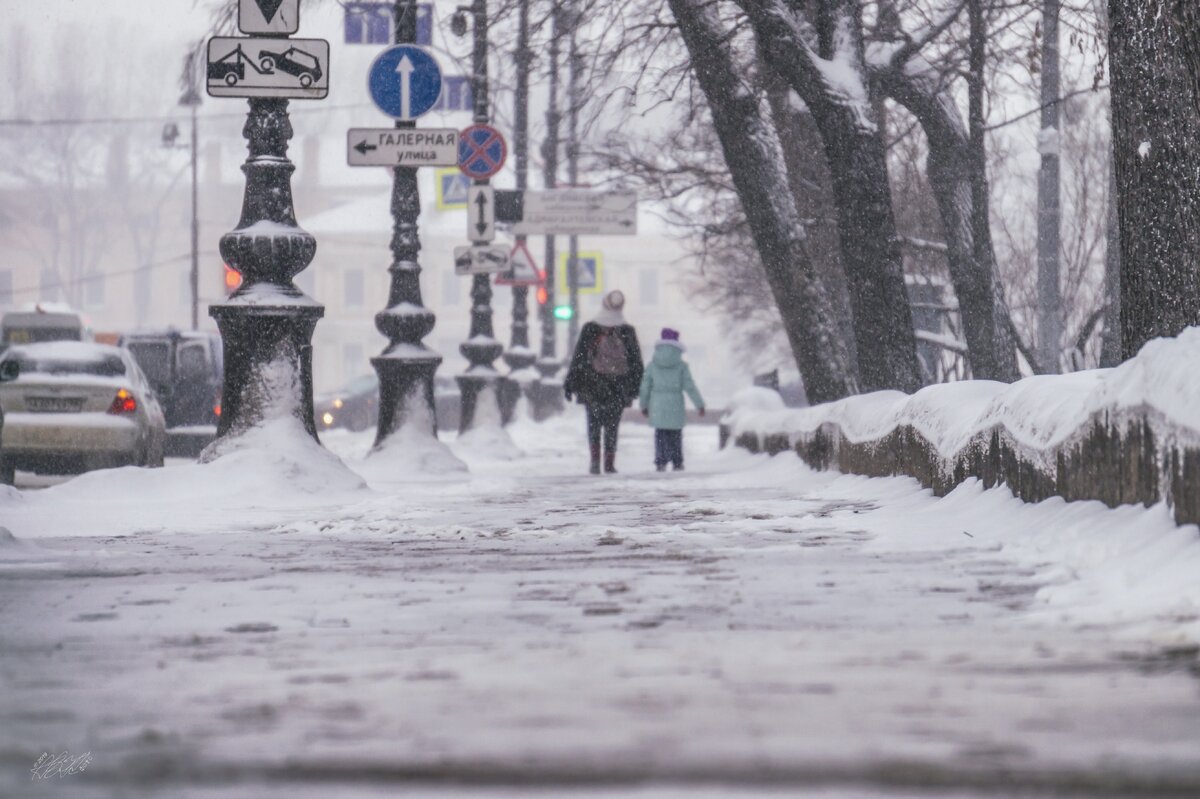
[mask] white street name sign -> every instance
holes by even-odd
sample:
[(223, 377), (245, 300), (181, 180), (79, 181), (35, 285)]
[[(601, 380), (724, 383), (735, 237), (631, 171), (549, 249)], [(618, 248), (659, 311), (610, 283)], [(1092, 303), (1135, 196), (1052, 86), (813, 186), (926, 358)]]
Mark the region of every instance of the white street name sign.
[(553, 189), (541, 191), (528, 191), (524, 192), (522, 220), (514, 225), (513, 232), (518, 235), (561, 234), (592, 235), (636, 235), (637, 219), (637, 196), (634, 190), (605, 191), (580, 189)]
[(495, 237), (495, 202), (494, 189), (489, 185), (471, 185), (468, 191), (467, 209), (468, 213), (468, 237), (472, 242), (485, 243), (493, 241)]
[(504, 272), (509, 268), (509, 252), (507, 248), (501, 246), (483, 245), (471, 245), (473, 246), (456, 247), (454, 251), (455, 267), (455, 274), (460, 275), (486, 274)]
[(307, 99), (323, 99), (328, 95), (329, 79), (329, 44), (327, 40), (309, 39), (214, 37), (208, 41), (206, 85), (207, 93), (215, 97), (265, 97)]
[(298, 31), (299, 0), (239, 0), (238, 19), (238, 29), (245, 34), (294, 34)]
[(456, 166), (458, 157), (458, 129), (442, 129), (352, 128), (347, 131), (347, 161), (349, 166), (399, 166), (414, 167), (437, 166)]

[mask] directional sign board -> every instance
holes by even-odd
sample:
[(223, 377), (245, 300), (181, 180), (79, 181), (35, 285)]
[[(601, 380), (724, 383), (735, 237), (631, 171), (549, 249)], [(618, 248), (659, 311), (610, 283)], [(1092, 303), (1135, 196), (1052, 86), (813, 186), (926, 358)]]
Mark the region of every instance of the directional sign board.
[(438, 100), (442, 89), (442, 73), (436, 59), (424, 49), (411, 45), (396, 45), (385, 50), (374, 60), (369, 71), (368, 86), (372, 100), (382, 112), (397, 119), (412, 120), (428, 112)]
[(412, 167), (453, 165), (457, 163), (458, 131), (454, 129), (415, 128), (411, 129), (383, 128), (352, 128), (347, 131), (347, 161), (349, 166), (401, 166)]
[(525, 191), (523, 199), (522, 220), (514, 225), (513, 232), (519, 235), (548, 235), (565, 234), (588, 235), (636, 235), (637, 207), (637, 194), (631, 190), (605, 191), (574, 189), (554, 189), (542, 191)]
[(298, 31), (299, 0), (239, 0), (238, 19), (238, 29), (245, 34), (294, 34)]
[(491, 242), (495, 237), (495, 207), (494, 190), (491, 186), (481, 185), (472, 185), (468, 192), (468, 236), (472, 242)]
[(462, 275), (485, 274), (503, 272), (509, 268), (509, 256), (508, 251), (505, 247), (488, 245), (471, 245), (473, 246), (456, 247), (454, 251), (455, 265), (455, 274)]
[(506, 143), (499, 131), (489, 125), (474, 125), (463, 130), (460, 135), (459, 148), (459, 166), (463, 173), (472, 178), (479, 180), (485, 180), (500, 171), (505, 161), (507, 153)]
[(209, 40), (207, 50), (207, 94), (216, 97), (264, 97), (310, 99), (323, 99), (328, 95), (329, 79), (329, 44), (327, 40), (310, 39), (215, 37)]
[(541, 284), (543, 277), (537, 267), (533, 257), (523, 241), (518, 241), (510, 253), (510, 269), (496, 276), (495, 284), (503, 286), (536, 286)]

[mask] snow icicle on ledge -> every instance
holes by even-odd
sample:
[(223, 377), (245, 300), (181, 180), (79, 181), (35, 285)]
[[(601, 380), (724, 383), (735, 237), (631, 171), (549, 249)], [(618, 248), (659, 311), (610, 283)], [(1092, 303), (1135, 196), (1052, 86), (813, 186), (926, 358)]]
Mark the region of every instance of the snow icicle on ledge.
[(812, 467), (870, 476), (910, 475), (941, 496), (973, 476), (989, 487), (1003, 484), (1022, 500), (1036, 502), (1055, 496), (1070, 500), (1099, 500), (1108, 505), (1168, 503), (1178, 524), (1200, 523), (1200, 328), (1190, 328), (1178, 337), (1152, 340), (1134, 358), (1115, 368), (1027, 378), (1012, 384), (980, 380), (931, 385), (912, 395), (891, 391), (876, 392), (809, 408), (788, 410), (762, 389), (750, 389), (737, 396), (721, 424), (722, 442), (772, 454), (792, 449)]

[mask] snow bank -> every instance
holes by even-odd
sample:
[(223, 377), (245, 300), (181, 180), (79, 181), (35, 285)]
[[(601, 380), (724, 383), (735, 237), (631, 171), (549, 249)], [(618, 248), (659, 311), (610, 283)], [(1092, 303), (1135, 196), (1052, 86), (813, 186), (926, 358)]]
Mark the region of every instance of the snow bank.
[[(207, 462), (162, 469), (129, 467), (94, 471), (41, 491), (6, 491), (0, 494), (0, 520), (19, 538), (63, 536), (112, 536), (143, 532), (246, 531), (290, 512), (302, 515), (313, 509), (355, 503), (372, 495), (363, 480), (331, 453), (317, 444), (293, 416), (264, 423), (220, 444), (219, 456)], [(62, 508), (75, 508), (76, 513), (64, 514)]]
[(416, 477), (467, 472), (467, 465), (452, 453), (448, 447), (437, 439), (433, 432), (433, 414), (428, 404), (413, 394), (405, 400), (404, 421), (379, 447), (371, 450), (365, 460), (354, 465), (357, 471), (372, 483), (389, 482)]
[(480, 391), (477, 400), (471, 427), (457, 438), (454, 449), (464, 458), (491, 460), (515, 460), (524, 456), (524, 452), (517, 447), (503, 426), (497, 397), (493, 388), (489, 386)]
[[(993, 474), (979, 474), (989, 485), (1005, 481), (1025, 499), (1041, 499), (1040, 493), (1060, 493), (1075, 472), (1110, 485), (1069, 489), (1070, 498), (1097, 498), (1113, 505), (1140, 500), (1149, 505), (1163, 497), (1174, 504), (1179, 521), (1200, 521), (1200, 510), (1186, 470), (1200, 468), (1200, 463), (1189, 464), (1186, 451), (1200, 451), (1200, 328), (1191, 328), (1176, 338), (1150, 341), (1137, 356), (1116, 368), (1029, 378), (1010, 384), (978, 380), (929, 386), (912, 395), (887, 390), (793, 411), (766, 407), (758, 398), (739, 393), (722, 423), (725, 435), (752, 449), (796, 449), (811, 462), (822, 459), (810, 450), (815, 446), (827, 448), (824, 465), (859, 471), (847, 462), (861, 459), (873, 448), (878, 467), (862, 473), (908, 473), (945, 492), (986, 466)], [(1036, 472), (1032, 497), (1003, 475), (1005, 458), (1010, 456)], [(1153, 452), (1158, 475), (1136, 474), (1134, 486), (1116, 487), (1104, 471), (1146, 472), (1145, 449)], [(920, 460), (933, 460), (934, 475), (913, 473), (929, 466)], [(1121, 463), (1086, 463), (1113, 456)], [(912, 453), (914, 445), (926, 449), (926, 459)]]

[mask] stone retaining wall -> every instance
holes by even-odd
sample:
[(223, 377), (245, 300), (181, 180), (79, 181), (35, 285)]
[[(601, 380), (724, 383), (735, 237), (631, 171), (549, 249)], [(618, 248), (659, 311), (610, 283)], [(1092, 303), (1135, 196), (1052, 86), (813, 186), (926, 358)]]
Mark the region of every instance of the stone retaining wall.
[[(870, 441), (850, 441), (836, 423), (825, 423), (812, 432), (740, 432), (732, 443), (747, 450), (773, 454), (792, 449), (811, 467), (873, 477), (903, 475), (915, 478), (941, 497), (969, 478), (978, 478), (988, 488), (1003, 484), (1024, 501), (1036, 502), (1055, 496), (1070, 500), (1098, 500), (1112, 507), (1127, 504), (1152, 505), (1166, 498), (1178, 524), (1200, 524), (1200, 450), (1162, 441), (1147, 418), (1135, 418), (1122, 424), (1100, 413), (1068, 443), (1049, 453), (1031, 453), (1018, 445), (1002, 425), (977, 434), (951, 457), (944, 457), (917, 429), (907, 425), (896, 427), (884, 437)], [(721, 424), (721, 447), (728, 445), (731, 429)]]

